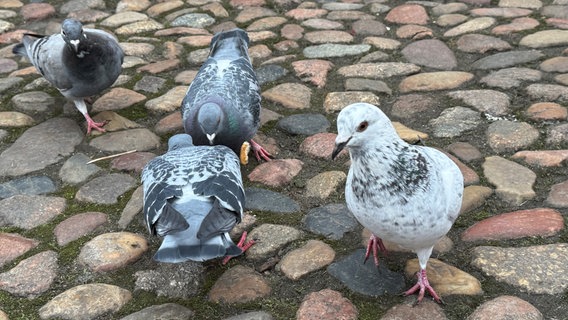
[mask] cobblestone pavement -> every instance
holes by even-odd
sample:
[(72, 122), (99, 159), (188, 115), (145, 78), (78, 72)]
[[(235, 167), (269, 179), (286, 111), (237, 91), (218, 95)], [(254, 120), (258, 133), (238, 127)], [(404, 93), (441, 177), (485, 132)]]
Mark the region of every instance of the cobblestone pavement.
[[(315, 1), (277, 0), (184, 1), (112, 0), (28, 1), (0, 0), (0, 319), (204, 319), (568, 319), (568, 232), (565, 227), (568, 202), (568, 111), (568, 0), (465, 0), (453, 2), (377, 0)], [(246, 29), (251, 39), (250, 53), (263, 90), (262, 126), (256, 139), (276, 157), (269, 163), (251, 162), (242, 168), (247, 194), (247, 217), (234, 232), (235, 239), (244, 229), (259, 243), (224, 267), (218, 260), (205, 263), (159, 264), (151, 259), (161, 240), (148, 235), (141, 220), (140, 170), (148, 160), (165, 151), (168, 137), (182, 130), (179, 107), (186, 90), (208, 53), (208, 45), (214, 32), (235, 27)], [(409, 142), (419, 140), (448, 152), (463, 171), (466, 186), (462, 212), (449, 234), (439, 242), (429, 263), (428, 278), (446, 303), (439, 305), (428, 299), (413, 307), (415, 296), (403, 297), (398, 294), (408, 288), (418, 267), (414, 254), (390, 244), (379, 268), (362, 261), (368, 235), (345, 208), (343, 191), (348, 165), (346, 154), (331, 162), (337, 112), (356, 100), (376, 104), (392, 118), (400, 135)], [(91, 100), (91, 112), (96, 121), (107, 120), (107, 133), (85, 136), (84, 118), (23, 59), (12, 55), (12, 48), (25, 32), (48, 34), (59, 32), (61, 20), (71, 16), (88, 25), (115, 33), (126, 53), (123, 71), (114, 86)], [(90, 160), (126, 152), (120, 156), (88, 164)]]

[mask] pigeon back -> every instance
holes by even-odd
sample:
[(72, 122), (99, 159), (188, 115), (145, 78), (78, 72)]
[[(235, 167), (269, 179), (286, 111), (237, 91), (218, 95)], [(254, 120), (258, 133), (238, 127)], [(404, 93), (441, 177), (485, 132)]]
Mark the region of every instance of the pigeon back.
[(182, 103), (181, 109), (185, 132), (192, 135), (195, 145), (223, 144), (238, 153), (243, 142), (252, 139), (260, 124), (260, 88), (248, 54), (248, 35), (240, 28), (218, 33), (212, 38), (209, 57), (202, 66), (190, 86)]

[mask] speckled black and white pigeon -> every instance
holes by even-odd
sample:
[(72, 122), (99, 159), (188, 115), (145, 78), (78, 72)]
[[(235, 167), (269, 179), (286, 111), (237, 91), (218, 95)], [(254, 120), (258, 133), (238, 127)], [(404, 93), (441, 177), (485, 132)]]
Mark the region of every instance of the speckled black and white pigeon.
[(420, 266), (417, 284), (403, 294), (409, 295), (419, 291), (417, 302), (422, 301), (426, 289), (438, 303), (440, 298), (429, 284), (426, 273), (427, 263), (436, 242), (448, 232), (459, 213), (461, 207), (463, 191), (463, 177), (457, 165), (443, 153), (433, 148), (408, 144), (398, 136), (390, 120), (378, 107), (365, 103), (355, 103), (346, 107), (339, 113), (337, 121), (338, 133), (332, 157), (336, 157), (343, 148), (348, 148), (351, 159), (351, 165), (346, 182), (345, 195), (348, 207), (361, 224), (372, 232), (367, 251), (367, 258), (372, 247), (375, 258), (375, 263), (378, 264), (377, 247), (381, 246), (381, 238), (403, 246), (416, 252)]
[(260, 88), (248, 54), (249, 37), (245, 31), (237, 28), (215, 34), (211, 41), (209, 56), (190, 85), (181, 106), (183, 121), (185, 132), (192, 136), (196, 145), (215, 145), (219, 144), (228, 146), (238, 154), (241, 154), (241, 147), (245, 141), (249, 143), (257, 159), (270, 160), (270, 154), (263, 148), (252, 140), (260, 125), (260, 115), (261, 101)]
[(45, 78), (53, 85), (67, 98), (73, 101), (76, 107), (83, 115), (87, 122), (87, 135), (93, 129), (104, 132), (103, 123), (94, 122), (89, 115), (84, 98), (98, 94), (105, 89), (111, 86), (120, 75), (124, 54), (116, 39), (110, 34), (101, 30), (91, 29), (84, 29), (79, 21), (72, 19), (65, 19), (62, 25), (61, 33), (48, 36), (43, 36), (28, 34), (24, 35), (21, 43), (14, 47), (13, 52), (27, 58)]
[(154, 257), (156, 261), (174, 263), (190, 260), (204, 261), (220, 257), (231, 257), (239, 255), (251, 245), (253, 241), (243, 245), (247, 235), (244, 233), (239, 244), (235, 245), (229, 236), (229, 232), (242, 219), (245, 197), (238, 158), (234, 152), (225, 146), (193, 146), (191, 135), (178, 134), (170, 137), (168, 152), (151, 160), (143, 169), (142, 174), (144, 193), (144, 217), (150, 233), (164, 237), (161, 245)]

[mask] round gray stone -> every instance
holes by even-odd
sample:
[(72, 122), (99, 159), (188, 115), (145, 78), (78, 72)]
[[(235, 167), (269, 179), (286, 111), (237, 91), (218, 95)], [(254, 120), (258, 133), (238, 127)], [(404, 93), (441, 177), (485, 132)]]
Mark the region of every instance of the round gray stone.
[(251, 187), (245, 189), (246, 198), (245, 207), (246, 210), (265, 211), (276, 213), (293, 213), (301, 211), (298, 203), (283, 194), (264, 189)]
[(309, 211), (302, 221), (305, 229), (316, 234), (322, 235), (329, 239), (336, 240), (341, 239), (346, 232), (354, 231), (359, 225), (357, 221), (347, 207), (343, 204), (329, 204), (324, 206), (315, 208)]
[(286, 132), (293, 135), (312, 135), (318, 133), (326, 132), (331, 125), (325, 116), (318, 114), (296, 114), (294, 115), (288, 116), (281, 119), (277, 122), (277, 127)]
[(458, 106), (456, 107), (445, 109), (438, 118), (432, 119), (429, 123), (433, 128), (434, 132), (434, 136), (450, 138), (459, 136), (464, 132), (475, 129), (479, 125), (481, 124), (481, 118), (480, 113), (467, 108)]
[(99, 204), (114, 204), (118, 202), (118, 198), (136, 185), (136, 180), (129, 175), (117, 173), (113, 173), (98, 177), (90, 181), (81, 187), (75, 196), (76, 201), (89, 202)]
[(30, 176), (26, 177), (18, 178), (2, 184), (0, 184), (0, 199), (7, 198), (16, 194), (37, 195), (51, 193), (56, 191), (57, 187), (53, 181), (49, 177), (45, 176)]
[(71, 157), (64, 163), (59, 172), (59, 176), (64, 183), (72, 184), (73, 185), (85, 182), (89, 177), (101, 170), (97, 165), (93, 164), (87, 164), (91, 159), (87, 156), (81, 153), (77, 153)]
[(176, 27), (183, 27), (204, 28), (209, 26), (215, 23), (215, 19), (207, 14), (201, 13), (189, 13), (176, 18), (171, 22), (171, 26)]
[(278, 65), (268, 64), (269, 65), (264, 65), (255, 70), (257, 75), (257, 79), (260, 85), (264, 85), (264, 84), (276, 81), (281, 78), (288, 74), (288, 70)]

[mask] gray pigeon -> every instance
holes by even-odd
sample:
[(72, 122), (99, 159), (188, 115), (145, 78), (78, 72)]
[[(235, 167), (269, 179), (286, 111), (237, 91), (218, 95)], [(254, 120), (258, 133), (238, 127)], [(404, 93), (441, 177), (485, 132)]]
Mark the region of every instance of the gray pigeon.
[(336, 146), (332, 154), (333, 159), (346, 147), (349, 151), (351, 163), (346, 183), (345, 194), (348, 207), (361, 224), (372, 232), (367, 251), (367, 258), (372, 247), (376, 264), (378, 264), (377, 247), (383, 248), (381, 238), (403, 246), (416, 252), (420, 266), (417, 284), (403, 294), (410, 295), (419, 290), (418, 303), (422, 300), (426, 289), (438, 303), (442, 301), (428, 282), (426, 271), (427, 263), (436, 242), (448, 232), (459, 213), (461, 207), (463, 191), (463, 177), (457, 165), (443, 153), (433, 148), (408, 144), (399, 137), (387, 116), (378, 107), (365, 103), (356, 103), (348, 106), (339, 113), (337, 121), (338, 135), (335, 140)]
[(62, 25), (61, 33), (48, 36), (43, 36), (28, 34), (24, 35), (21, 43), (12, 48), (15, 54), (26, 57), (47, 80), (53, 85), (67, 98), (73, 101), (76, 107), (83, 115), (87, 122), (87, 135), (93, 128), (99, 131), (105, 131), (102, 127), (105, 123), (98, 123), (93, 121), (88, 113), (84, 98), (98, 94), (113, 84), (121, 72), (121, 67), (124, 57), (124, 53), (117, 41), (112, 35), (103, 31), (94, 29), (84, 29), (79, 21), (72, 19), (65, 19)]
[(209, 56), (190, 85), (181, 106), (183, 121), (185, 132), (191, 135), (196, 145), (226, 145), (242, 157), (241, 148), (244, 142), (249, 142), (257, 159), (270, 160), (270, 154), (252, 139), (260, 125), (259, 119), (261, 104), (260, 88), (248, 54), (249, 37), (245, 31), (237, 28), (215, 34), (211, 41)]
[(174, 263), (190, 260), (204, 261), (220, 257), (231, 257), (239, 255), (251, 245), (253, 241), (243, 245), (246, 235), (245, 231), (238, 245), (235, 245), (229, 236), (229, 232), (242, 219), (245, 197), (238, 158), (234, 152), (225, 146), (193, 146), (191, 135), (178, 134), (170, 137), (168, 152), (151, 160), (142, 171), (142, 178), (144, 190), (144, 215), (149, 232), (164, 237), (161, 245), (154, 257), (156, 261)]

